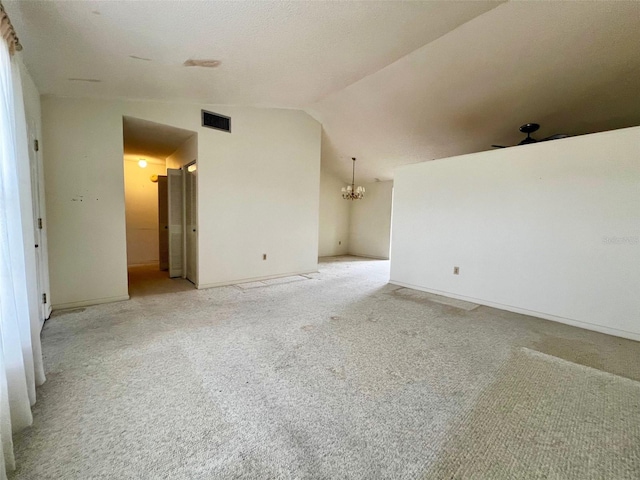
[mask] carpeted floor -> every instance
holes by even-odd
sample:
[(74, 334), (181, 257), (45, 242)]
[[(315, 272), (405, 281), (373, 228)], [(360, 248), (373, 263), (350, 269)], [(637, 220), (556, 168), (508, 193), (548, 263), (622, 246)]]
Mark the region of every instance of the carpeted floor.
[(129, 301), (58, 313), (44, 326), (43, 343), (48, 381), (39, 389), (33, 427), (15, 437), (18, 468), (12, 479), (219, 479), (243, 478), (374, 479), (640, 479), (640, 343), (464, 302), (458, 303), (387, 284), (388, 262), (339, 257), (321, 262), (320, 273), (269, 282), (137, 297)]

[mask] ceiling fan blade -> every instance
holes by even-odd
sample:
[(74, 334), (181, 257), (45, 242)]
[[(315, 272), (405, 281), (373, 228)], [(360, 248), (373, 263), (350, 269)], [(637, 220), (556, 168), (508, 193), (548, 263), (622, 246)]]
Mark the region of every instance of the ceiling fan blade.
[(507, 146), (497, 145), (491, 145), (491, 147), (498, 148), (508, 148)]
[(560, 139), (569, 137), (569, 135), (565, 134), (555, 134), (540, 140), (538, 141), (547, 141)]

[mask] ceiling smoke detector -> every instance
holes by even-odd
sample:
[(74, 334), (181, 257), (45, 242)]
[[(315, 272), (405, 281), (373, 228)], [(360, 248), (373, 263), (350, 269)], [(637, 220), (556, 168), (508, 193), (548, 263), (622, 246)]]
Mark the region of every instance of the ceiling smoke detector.
[(183, 65), (187, 67), (197, 67), (214, 68), (220, 65), (221, 62), (217, 60), (201, 60), (187, 59)]

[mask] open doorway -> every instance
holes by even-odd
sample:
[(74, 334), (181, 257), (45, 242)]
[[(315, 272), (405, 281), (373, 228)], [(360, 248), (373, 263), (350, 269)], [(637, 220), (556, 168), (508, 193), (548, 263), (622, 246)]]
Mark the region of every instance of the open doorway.
[(196, 253), (197, 246), (195, 165), (197, 158), (197, 132), (190, 131), (131, 117), (123, 117), (125, 204), (129, 293), (131, 297), (190, 290), (197, 284), (197, 270)]

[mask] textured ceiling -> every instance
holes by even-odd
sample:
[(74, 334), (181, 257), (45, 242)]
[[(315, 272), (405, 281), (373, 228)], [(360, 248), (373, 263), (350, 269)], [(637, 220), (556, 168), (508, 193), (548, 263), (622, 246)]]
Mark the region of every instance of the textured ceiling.
[(149, 156), (159, 158), (165, 158), (174, 153), (182, 143), (195, 134), (195, 132), (131, 117), (123, 117), (123, 129), (124, 155), (133, 155), (143, 157)]
[[(259, 1), (237, 2), (187, 1), (5, 1), (6, 6), (24, 46), (25, 62), (42, 94), (195, 101), (204, 103), (250, 105), (301, 108), (372, 73), (499, 4), (495, 2), (353, 2)], [(212, 69), (182, 66), (187, 59), (208, 59), (221, 61), (220, 66)], [(84, 82), (68, 79), (92, 79), (100, 82)]]
[[(538, 122), (543, 126), (536, 136), (543, 137), (556, 133), (580, 134), (640, 124), (640, 2), (256, 2), (224, 2), (66, 1), (20, 2), (3, 0), (24, 45), (24, 60), (41, 93), (71, 96), (138, 98), (305, 109), (323, 123), (323, 165), (348, 180), (353, 156), (358, 157), (357, 180), (392, 179), (394, 166), (489, 149), (491, 144), (515, 145), (522, 137), (517, 128), (525, 122)], [(222, 64), (214, 69), (182, 66), (185, 59), (218, 59)], [(88, 82), (68, 79), (100, 80)]]

